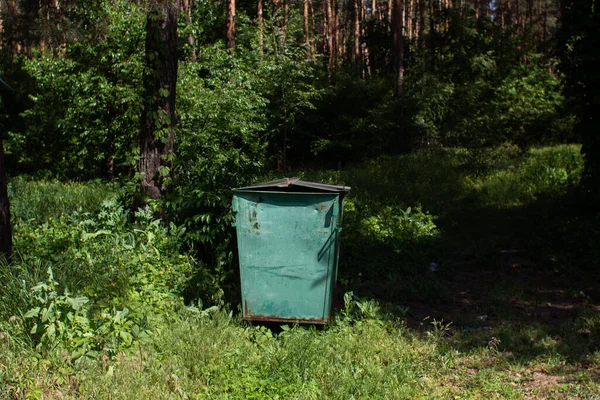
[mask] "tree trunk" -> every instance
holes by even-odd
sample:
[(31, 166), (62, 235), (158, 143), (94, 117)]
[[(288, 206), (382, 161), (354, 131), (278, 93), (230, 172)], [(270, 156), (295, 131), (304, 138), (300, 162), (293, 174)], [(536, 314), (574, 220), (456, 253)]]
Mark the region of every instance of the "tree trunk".
[(264, 49), (263, 18), (263, 0), (258, 0), (257, 11), (257, 16), (259, 32), (259, 45), (260, 55), (262, 56), (264, 53)]
[(354, 0), (353, 4), (354, 6), (354, 29), (353, 33), (354, 39), (354, 50), (353, 48), (355, 72), (360, 73), (361, 69), (361, 60), (360, 43), (361, 39), (360, 30), (360, 21), (361, 9), (360, 0)]
[(403, 35), (404, 21), (404, 7), (403, 0), (394, 0), (392, 14), (392, 38), (393, 42), (392, 53), (392, 65), (397, 78), (397, 88), (396, 86), (397, 93), (401, 95), (403, 90), (404, 64), (404, 39)]
[(418, 47), (420, 51), (422, 51), (424, 47), (424, 42), (425, 36), (424, 31), (425, 33), (425, 0), (418, 0), (419, 2), (418, 7), (419, 7), (418, 40)]
[(287, 33), (289, 14), (289, 7), (288, 2), (287, 0), (283, 0), (283, 16), (282, 29), (282, 33), (281, 44), (284, 45), (287, 39)]
[(306, 49), (308, 55), (312, 60), (312, 50), (310, 42), (309, 21), (310, 23), (309, 8), (309, 1), (311, 0), (303, 0), (303, 22), (304, 34)]
[(3, 140), (0, 140), (0, 253), (7, 259), (12, 256), (12, 231), (10, 217), (10, 204), (7, 189), (7, 180), (4, 165), (4, 159)]
[(333, 5), (334, 0), (326, 0), (327, 14), (327, 31), (328, 56), (328, 72), (329, 78), (331, 78), (335, 69), (336, 63), (337, 44), (336, 35), (336, 28), (335, 23), (336, 21), (334, 3)]
[[(193, 22), (192, 13), (192, 6), (193, 0), (181, 0), (181, 8), (184, 13), (186, 17), (186, 21), (189, 28)], [(191, 51), (191, 61), (196, 63), (197, 56), (195, 44), (195, 40), (191, 30), (187, 37), (187, 41)]]
[(235, 49), (235, 36), (236, 32), (235, 21), (236, 7), (235, 0), (228, 0), (227, 11), (227, 18), (226, 49)]
[[(369, 48), (365, 39), (367, 35), (366, 30), (365, 24), (361, 24), (361, 37), (363, 38), (361, 46), (362, 50), (363, 62), (363, 68), (362, 77), (364, 80), (367, 76), (369, 77), (372, 75), (371, 60)], [(367, 4), (363, 0), (361, 10), (361, 20), (366, 21), (367, 19), (366, 14), (366, 10)]]
[(144, 77), (144, 106), (141, 116), (140, 140), (141, 154), (139, 165), (139, 171), (143, 176), (140, 186), (143, 193), (153, 199), (158, 199), (165, 193), (168, 179), (172, 172), (172, 157), (174, 141), (176, 84), (177, 80), (177, 26), (178, 9), (174, 4), (152, 4), (147, 14), (145, 50), (147, 70)]

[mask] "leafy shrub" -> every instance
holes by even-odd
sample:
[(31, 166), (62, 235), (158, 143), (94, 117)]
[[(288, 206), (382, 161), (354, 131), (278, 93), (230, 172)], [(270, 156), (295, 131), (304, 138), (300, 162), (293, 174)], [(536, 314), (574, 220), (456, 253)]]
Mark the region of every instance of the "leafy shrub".
[[(184, 239), (185, 229), (172, 223), (166, 224), (156, 219), (150, 208), (131, 213), (114, 199), (104, 200), (94, 212), (98, 200), (107, 188), (101, 186), (87, 199), (78, 192), (80, 184), (42, 183), (19, 181), (17, 187), (25, 196), (15, 198), (15, 247), (19, 252), (11, 264), (0, 265), (0, 275), (6, 279), (0, 293), (5, 299), (0, 310), (3, 319), (27, 315), (32, 338), (42, 352), (60, 348), (68, 351), (72, 359), (96, 357), (101, 353), (113, 355), (123, 348), (131, 347), (135, 341), (147, 334), (147, 327), (158, 328), (181, 304), (181, 295), (194, 275), (198, 276), (203, 299), (217, 302), (222, 295), (221, 289), (210, 277), (199, 262), (186, 252)], [(70, 192), (82, 200), (81, 205), (73, 200), (63, 200)], [(52, 271), (47, 280), (44, 276), (46, 269)]]
[(372, 215), (362, 220), (360, 234), (367, 236), (371, 236), (379, 240), (404, 243), (413, 243), (423, 239), (437, 236), (438, 232), (435, 224), (431, 215), (423, 212), (421, 207), (403, 209), (398, 207), (392, 207), (388, 206), (378, 211), (376, 215)]
[(55, 219), (63, 215), (75, 212), (82, 213), (89, 213), (96, 212), (104, 201), (120, 190), (116, 185), (98, 181), (88, 181), (84, 183), (76, 182), (61, 182), (57, 180), (35, 180), (22, 177), (14, 177), (9, 180), (8, 187), (8, 195), (11, 202), (11, 215), (13, 219), (13, 225), (23, 223), (28, 224), (34, 221), (38, 223), (44, 222), (51, 218)]
[(48, 52), (24, 60), (24, 68), (35, 88), (28, 93), (33, 105), (21, 114), (22, 126), (10, 132), (6, 150), (15, 157), (20, 169), (28, 171), (49, 170), (62, 176), (91, 178), (101, 176), (111, 176), (128, 170), (134, 159), (142, 92), (144, 23), (145, 14), (141, 6), (125, 2), (96, 2), (87, 4), (85, 8), (72, 7), (69, 11), (73, 13), (85, 13), (79, 17), (86, 21), (87, 29), (78, 29), (77, 40), (67, 42), (65, 51), (59, 55)]
[(550, 196), (559, 197), (564, 195), (580, 181), (583, 170), (583, 158), (580, 153), (580, 145), (561, 145), (552, 147), (535, 148), (530, 150), (522, 162), (513, 167), (490, 174), (475, 181), (474, 188), (479, 194), (482, 203), (487, 206), (504, 207), (511, 207), (530, 203), (541, 196)]
[(113, 308), (112, 312), (107, 309), (102, 312), (98, 318), (92, 320), (89, 299), (83, 296), (72, 297), (66, 289), (63, 295), (58, 292), (58, 283), (54, 280), (52, 269), (48, 268), (48, 281), (39, 283), (31, 289), (35, 306), (22, 316), (32, 326), (30, 332), (36, 348), (44, 354), (57, 350), (67, 350), (71, 360), (78, 362), (84, 359), (99, 359), (100, 354), (116, 355), (118, 351), (126, 349), (132, 346), (135, 340), (146, 340), (153, 332), (140, 327), (130, 316), (130, 311), (126, 308), (119, 310)]

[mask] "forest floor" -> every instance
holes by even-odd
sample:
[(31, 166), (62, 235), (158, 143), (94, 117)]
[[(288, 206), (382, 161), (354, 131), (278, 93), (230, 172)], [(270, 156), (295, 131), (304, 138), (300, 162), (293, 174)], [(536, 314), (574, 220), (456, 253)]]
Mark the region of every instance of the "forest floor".
[[(600, 277), (595, 271), (598, 216), (581, 211), (580, 202), (572, 190), (580, 163), (577, 146), (558, 146), (529, 154), (516, 169), (473, 175), (439, 157), (411, 155), (387, 159), (340, 172), (324, 171), (312, 180), (352, 183), (354, 194), (347, 201), (334, 320), (324, 327), (260, 325), (241, 321), (237, 305), (184, 304), (177, 293), (169, 293), (169, 286), (207, 268), (181, 252), (181, 230), (153, 222), (150, 211), (132, 218), (117, 201), (106, 201), (116, 189), (100, 183), (68, 183), (15, 180), (11, 183), (16, 244), (21, 262), (0, 266), (0, 275), (7, 284), (0, 287), (0, 399), (202, 399), (206, 398), (303, 399), (600, 399)], [(24, 314), (41, 301), (41, 307), (61, 310), (53, 317), (42, 314), (35, 329)], [(72, 292), (87, 297), (90, 312), (75, 311), (76, 300), (61, 288), (76, 279)], [(47, 286), (42, 296), (31, 287), (44, 278)], [(45, 278), (48, 265), (54, 269), (54, 278)], [(235, 286), (222, 286), (229, 291), (240, 291)], [(203, 275), (209, 284), (215, 274)]]
[[(565, 332), (570, 331), (584, 341), (594, 334), (589, 327), (581, 324), (581, 316), (594, 316), (600, 314), (600, 280), (598, 274), (572, 276), (537, 265), (523, 252), (510, 250), (498, 255), (498, 261), (490, 265), (482, 265), (481, 261), (458, 261), (446, 268), (441, 268), (437, 271), (441, 284), (448, 289), (448, 302), (407, 301), (402, 304), (407, 307), (406, 320), (407, 326), (415, 332), (424, 333), (430, 329), (432, 320), (451, 322), (447, 340), (463, 352), (488, 344), (491, 339), (496, 337), (499, 347), (509, 349), (500, 352), (504, 358), (524, 360), (523, 369), (518, 373), (529, 377), (519, 385), (524, 397), (532, 399), (557, 398), (596, 398), (597, 395), (579, 395), (564, 391), (564, 387), (578, 382), (583, 376), (592, 381), (600, 382), (600, 364), (588, 359), (589, 354), (584, 350), (563, 341)], [(543, 337), (553, 338), (557, 354), (569, 354), (570, 361), (564, 360), (559, 372), (552, 372), (544, 364), (530, 362), (547, 350)], [(474, 366), (473, 372), (482, 367)]]

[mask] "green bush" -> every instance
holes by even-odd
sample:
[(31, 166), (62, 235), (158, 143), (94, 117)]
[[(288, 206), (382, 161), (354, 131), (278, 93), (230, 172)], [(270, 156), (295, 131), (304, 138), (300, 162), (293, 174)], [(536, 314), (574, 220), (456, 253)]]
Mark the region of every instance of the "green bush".
[(503, 207), (512, 207), (531, 203), (542, 196), (558, 198), (566, 193), (579, 183), (583, 169), (583, 158), (580, 153), (580, 145), (561, 145), (552, 147), (534, 148), (529, 151), (521, 162), (515, 165), (474, 180), (474, 188), (482, 204), (486, 206)]
[(118, 186), (101, 181), (73, 182), (61, 182), (57, 180), (35, 180), (22, 177), (9, 178), (8, 195), (11, 202), (11, 214), (14, 224), (37, 222), (38, 223), (44, 222), (51, 218), (56, 219), (63, 215), (75, 212), (82, 213), (96, 212), (104, 201), (119, 192)]
[[(25, 317), (26, 323), (24, 331), (31, 332), (31, 339), (40, 351), (68, 351), (71, 361), (84, 357), (97, 357), (102, 354), (115, 355), (122, 349), (131, 347), (137, 339), (147, 334), (147, 327), (160, 328), (182, 303), (181, 296), (195, 275), (204, 300), (218, 302), (222, 296), (221, 289), (205, 268), (186, 251), (184, 239), (185, 229), (156, 219), (150, 208), (131, 213), (112, 197), (98, 205), (99, 199), (108, 193), (108, 187), (91, 183), (88, 195), (79, 190), (86, 185), (70, 183), (17, 181), (16, 192), (23, 195), (15, 198), (15, 220), (14, 243), (17, 254), (10, 264), (0, 264), (0, 275), (4, 281), (0, 293), (4, 300), (0, 309), (2, 320)], [(46, 271), (51, 271), (47, 278)]]

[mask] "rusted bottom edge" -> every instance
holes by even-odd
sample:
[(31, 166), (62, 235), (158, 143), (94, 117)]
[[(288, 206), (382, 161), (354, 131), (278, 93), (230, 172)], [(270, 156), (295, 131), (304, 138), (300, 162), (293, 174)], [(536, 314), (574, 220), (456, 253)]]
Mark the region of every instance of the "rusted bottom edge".
[(328, 323), (330, 317), (324, 318), (286, 318), (274, 316), (269, 316), (251, 315), (249, 316), (244, 316), (243, 319), (247, 321), (264, 322), (291, 323), (289, 324), (318, 324), (323, 325)]

